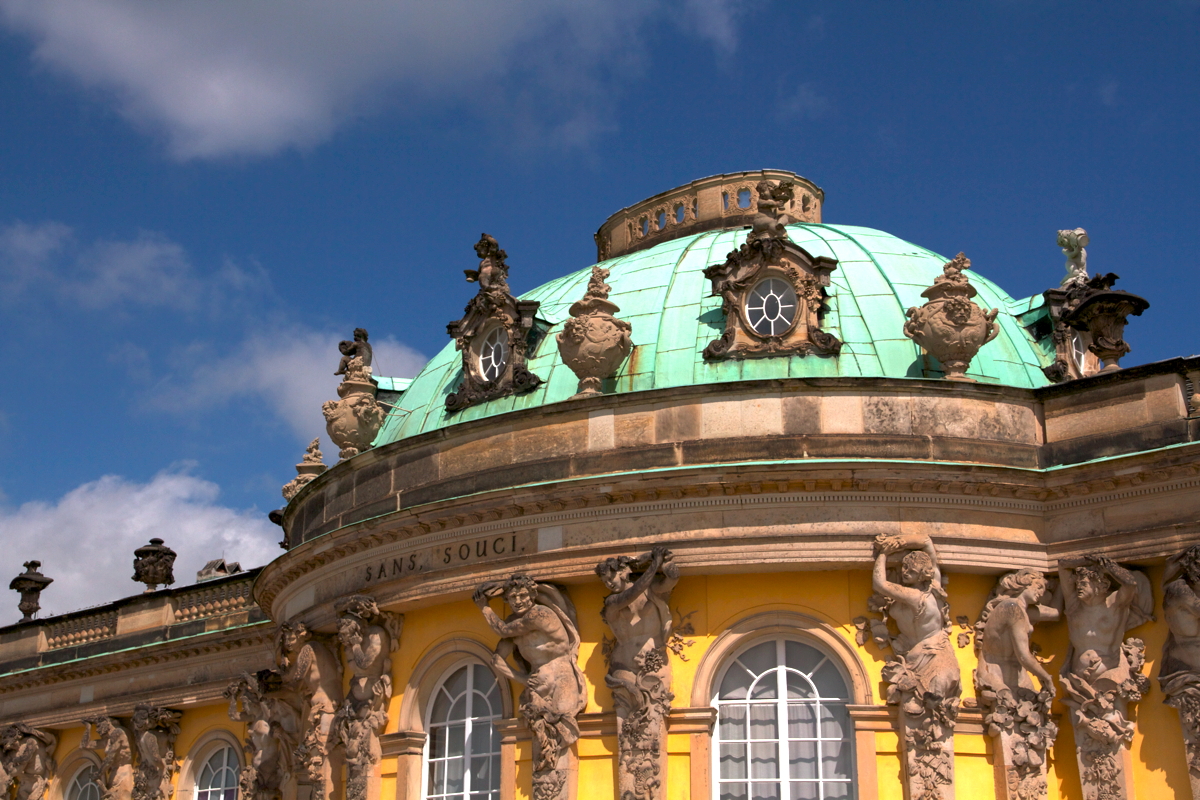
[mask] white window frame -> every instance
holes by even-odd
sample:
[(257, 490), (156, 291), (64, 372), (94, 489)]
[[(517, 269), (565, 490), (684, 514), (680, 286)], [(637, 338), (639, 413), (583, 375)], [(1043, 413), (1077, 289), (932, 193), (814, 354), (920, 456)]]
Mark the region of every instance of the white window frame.
[[(198, 800), (213, 800), (211, 794), (202, 796), (201, 791), (210, 791), (201, 787), (201, 783), (205, 770), (213, 759), (219, 754), (227, 754), (224, 765), (220, 770), (229, 769), (233, 772), (233, 787), (237, 800), (246, 800), (240, 797), (240, 774), (242, 766), (238, 750), (222, 739), (219, 744), (204, 755), (203, 760), (197, 760), (193, 782), (193, 799)], [(224, 800), (224, 787), (216, 799), (214, 800)]]
[(64, 800), (78, 800), (78, 795), (72, 797), (72, 792), (78, 780), (82, 777), (84, 773), (90, 770), (95, 772), (93, 779), (88, 782), (95, 786), (97, 792), (96, 800), (100, 800), (103, 796), (104, 790), (100, 782), (100, 767), (90, 761), (85, 761), (84, 764), (74, 771), (69, 781), (66, 782), (63, 796)]
[[(431, 750), (435, 727), (446, 727), (452, 723), (434, 722), (432, 716), (436, 702), (446, 682), (459, 670), (467, 667), (467, 708), (464, 735), (464, 791), (459, 797), (470, 798), (472, 794), (479, 794), (485, 791), (499, 798), (503, 789), (499, 773), (501, 767), (502, 753), (497, 735), (497, 748), (495, 752), (473, 754), (471, 747), (474, 722), (486, 718), (472, 716), (475, 686), (475, 667), (482, 667), (492, 679), (497, 689), (497, 703), (500, 707), (493, 710), (493, 715), (485, 719), (494, 724), (504, 718), (503, 692), (508, 688), (494, 674), (488, 666), (474, 659), (470, 659), (457, 662), (444, 671), (435, 684), (425, 710), (424, 721), (426, 737), (421, 760), (421, 799), (429, 799), (429, 777), (431, 762)], [(495, 757), (497, 788), (473, 791), (470, 785), (472, 757), (481, 756)], [(434, 795), (440, 799), (447, 795)]]

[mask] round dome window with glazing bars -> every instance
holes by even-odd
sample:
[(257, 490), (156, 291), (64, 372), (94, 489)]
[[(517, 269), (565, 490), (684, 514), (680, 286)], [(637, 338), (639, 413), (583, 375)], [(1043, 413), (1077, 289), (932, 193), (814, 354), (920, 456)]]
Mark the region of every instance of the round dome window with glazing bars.
[(481, 375), (485, 381), (490, 382), (497, 380), (503, 373), (508, 357), (508, 338), (507, 331), (502, 327), (498, 326), (491, 329), (481, 341), (478, 352), (478, 364)]
[(758, 282), (748, 293), (745, 303), (745, 311), (748, 323), (754, 332), (762, 336), (780, 336), (789, 330), (795, 322), (797, 311), (797, 296), (793, 288), (785, 281), (779, 278), (771, 277)]

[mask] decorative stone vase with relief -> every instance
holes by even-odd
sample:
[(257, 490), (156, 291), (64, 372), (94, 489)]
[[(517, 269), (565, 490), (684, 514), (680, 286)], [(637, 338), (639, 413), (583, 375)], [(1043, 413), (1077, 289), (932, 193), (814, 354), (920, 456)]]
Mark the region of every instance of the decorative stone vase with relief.
[(500, 249), (495, 238), (484, 233), (474, 248), (480, 259), (479, 269), (465, 271), (467, 282), (479, 282), (479, 292), (466, 306), (463, 318), (448, 324), (447, 330), (463, 357), (463, 380), (457, 390), (446, 397), (446, 409), (452, 412), (489, 400), (534, 390), (543, 381), (526, 368), (526, 357), (535, 331), (534, 316), (541, 303), (518, 300), (512, 295), (507, 282), (508, 268), (505, 251)]
[(903, 327), (904, 334), (918, 344), (943, 365), (946, 379), (973, 382), (965, 373), (973, 359), (983, 345), (993, 340), (999, 334), (999, 327), (995, 322), (999, 309), (985, 311), (971, 300), (978, 293), (962, 272), (970, 268), (970, 261), (960, 252), (954, 259), (944, 265), (944, 274), (936, 278), (933, 285), (923, 291), (921, 296), (929, 299), (925, 306), (908, 308), (907, 314), (908, 320)]
[(26, 570), (10, 582), (10, 589), (20, 593), (21, 599), (18, 605), (18, 610), (23, 614), (21, 622), (30, 621), (40, 609), (40, 594), (54, 580), (40, 573), (41, 561), (33, 560), (23, 564)]
[[(362, 356), (356, 355), (339, 365), (339, 373), (344, 375), (343, 382), (336, 388), (341, 400), (324, 402), (322, 409), (330, 438), (339, 448), (339, 460), (345, 460), (369, 449), (385, 418), (385, 412), (376, 400), (377, 388), (371, 377), (370, 367), (365, 364)], [(366, 341), (366, 331), (360, 330), (362, 339)]]
[(578, 393), (571, 399), (600, 395), (602, 381), (615, 375), (632, 350), (631, 325), (613, 316), (621, 309), (607, 299), (611, 288), (605, 281), (610, 271), (594, 265), (587, 290), (583, 298), (572, 305), (569, 310), (571, 316), (556, 339), (562, 360), (579, 378)]
[(148, 544), (135, 549), (134, 572), (132, 580), (146, 584), (146, 593), (152, 592), (160, 585), (168, 586), (174, 583), (173, 565), (177, 555), (172, 549), (166, 546), (162, 538), (152, 538)]
[(711, 282), (713, 296), (720, 296), (726, 320), (724, 333), (705, 347), (704, 358), (714, 360), (793, 354), (838, 355), (843, 342), (820, 328), (830, 273), (837, 268), (837, 262), (827, 257), (814, 257), (790, 240), (784, 226), (787, 219), (782, 210), (792, 198), (791, 183), (783, 183), (767, 188), (764, 181), (759, 187), (758, 210), (746, 241), (739, 249), (729, 253), (725, 262), (708, 267), (703, 273)]

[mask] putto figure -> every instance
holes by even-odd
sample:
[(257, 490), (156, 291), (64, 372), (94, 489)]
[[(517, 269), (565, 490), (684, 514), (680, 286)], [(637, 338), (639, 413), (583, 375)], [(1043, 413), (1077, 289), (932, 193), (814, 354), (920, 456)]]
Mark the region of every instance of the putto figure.
[(1070, 643), (1069, 655), (1060, 676), (1073, 727), (1084, 797), (1105, 800), (1129, 800), (1133, 797), (1128, 748), (1135, 727), (1128, 717), (1128, 705), (1139, 700), (1149, 688), (1149, 680), (1140, 672), (1144, 663), (1144, 643), (1139, 639), (1125, 639), (1126, 631), (1152, 619), (1153, 600), (1146, 576), (1120, 566), (1104, 556), (1090, 555), (1082, 559), (1060, 560), (1060, 576)]
[(368, 341), (369, 335), (366, 329), (356, 328), (353, 333), (353, 341), (344, 340), (339, 342), (338, 349), (342, 355), (335, 375), (347, 375), (351, 362), (357, 359), (361, 362), (361, 367), (369, 377), (371, 371), (373, 356), (373, 349)]
[(664, 547), (656, 547), (639, 557), (622, 556), (607, 559), (596, 567), (596, 573), (611, 593), (605, 599), (602, 616), (616, 638), (610, 653), (606, 683), (612, 690), (617, 717), (619, 757), (619, 798), (631, 800), (659, 800), (666, 796), (666, 721), (674, 696), (671, 690), (672, 679), (668, 648), (672, 633), (672, 618), (669, 606), (670, 594), (680, 578), (670, 550)]
[[(1057, 620), (1061, 614), (1057, 606), (1061, 599), (1050, 597), (1046, 577), (1035, 570), (1024, 569), (1004, 575), (997, 584), (976, 625), (976, 650), (979, 662), (974, 675), (975, 688), (987, 732), (997, 740), (996, 752), (1002, 758), (1009, 800), (1044, 800), (1047, 796), (1046, 755), (1058, 732), (1050, 711), (1055, 691), (1052, 677), (1033, 653), (1030, 637), (1036, 623)], [(1038, 688), (1034, 687), (1030, 674), (1037, 678)]]
[(335, 657), (324, 641), (315, 637), (302, 622), (280, 624), (276, 640), (276, 661), (283, 675), (283, 686), (301, 697), (304, 720), (301, 742), (296, 750), (298, 781), (311, 788), (312, 800), (324, 800), (332, 795), (334, 767), (329, 747), (333, 718), (343, 698), (341, 661)]
[(1195, 545), (1168, 561), (1163, 579), (1164, 589), (1163, 611), (1170, 631), (1164, 645), (1159, 681), (1167, 703), (1178, 710), (1183, 731), (1193, 799), (1200, 800), (1200, 545)]
[[(926, 535), (884, 535), (876, 537), (872, 606), (894, 621), (900, 634), (889, 639), (895, 655), (883, 669), (883, 678), (888, 681), (887, 702), (899, 706), (906, 776), (909, 800), (954, 800), (953, 729), (959, 712), (961, 685), (959, 666), (949, 637), (950, 621), (948, 605), (934, 545)], [(888, 574), (888, 556), (906, 551), (900, 566), (899, 583)]]
[[(500, 673), (525, 685), (520, 700), (519, 712), (533, 732), (533, 800), (565, 800), (568, 796), (569, 748), (580, 736), (576, 717), (586, 705), (586, 683), (577, 662), (580, 641), (574, 607), (564, 592), (556, 587), (538, 583), (526, 575), (516, 574), (505, 581), (488, 582), (477, 588), (473, 597), (493, 631), (502, 638), (493, 655), (493, 666)], [(489, 606), (490, 598), (503, 597), (513, 612), (502, 620)], [(514, 657), (517, 667), (509, 666), (508, 656)]]
[(100, 781), (103, 789), (102, 800), (131, 800), (134, 783), (133, 756), (129, 734), (116, 719), (104, 716), (83, 719), (84, 731), (81, 749), (92, 751), (103, 749), (104, 755), (100, 768)]
[(335, 606), (338, 615), (338, 638), (351, 673), (349, 693), (335, 715), (334, 724), (337, 739), (344, 748), (347, 769), (346, 800), (379, 800), (382, 780), (376, 768), (382, 757), (379, 737), (387, 723), (387, 704), (392, 694), (390, 654), (398, 648), (403, 622), (403, 616), (380, 610), (372, 597), (355, 595), (339, 601)]
[(1066, 273), (1060, 285), (1060, 289), (1068, 289), (1074, 286), (1086, 286), (1089, 279), (1086, 247), (1089, 243), (1089, 238), (1086, 230), (1079, 228), (1071, 230), (1058, 230), (1057, 243), (1066, 257)]
[[(36, 729), (24, 723), (17, 723), (0, 729), (0, 787), (7, 798), (11, 797), (15, 800), (42, 800), (57, 768), (53, 754), (58, 741), (53, 733)], [(14, 783), (16, 791), (14, 796), (12, 790)]]
[(794, 200), (795, 186), (794, 181), (779, 181), (763, 180), (756, 185), (755, 190), (757, 197), (757, 212), (752, 221), (752, 229), (747, 238), (751, 240), (765, 238), (788, 239), (785, 225), (792, 221), (784, 209)]

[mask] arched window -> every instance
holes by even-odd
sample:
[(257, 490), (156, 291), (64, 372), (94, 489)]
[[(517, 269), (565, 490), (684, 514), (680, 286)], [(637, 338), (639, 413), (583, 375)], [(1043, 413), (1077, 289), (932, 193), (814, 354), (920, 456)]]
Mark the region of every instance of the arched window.
[(101, 789), (99, 785), (99, 772), (95, 765), (88, 764), (77, 772), (70, 784), (66, 793), (65, 800), (100, 800), (101, 794)]
[(480, 345), (478, 356), (480, 372), (484, 380), (489, 382), (497, 380), (502, 374), (508, 358), (508, 333), (502, 326), (496, 326), (485, 336)]
[(232, 747), (225, 745), (216, 750), (206, 761), (200, 771), (196, 786), (196, 800), (237, 800), (238, 790), (238, 774), (240, 767), (237, 755)]
[(720, 800), (851, 800), (855, 795), (852, 726), (846, 706), (851, 697), (845, 679), (837, 666), (825, 653), (807, 644), (784, 637), (759, 643), (741, 652), (724, 670), (714, 701), (718, 714), (714, 760), (714, 797)]
[(431, 704), (427, 726), (425, 797), (429, 800), (498, 800), (500, 785), (500, 737), (492, 722), (502, 716), (500, 689), (492, 672), (485, 666), (473, 663), (460, 666), (447, 676), (436, 691)]

